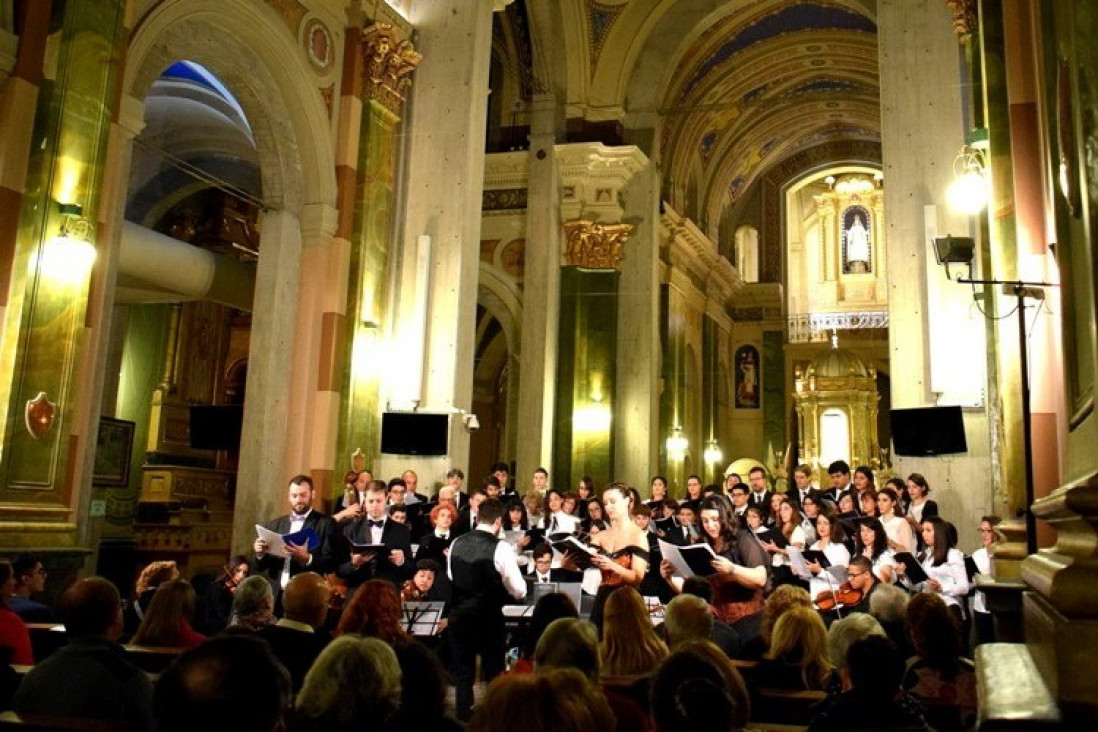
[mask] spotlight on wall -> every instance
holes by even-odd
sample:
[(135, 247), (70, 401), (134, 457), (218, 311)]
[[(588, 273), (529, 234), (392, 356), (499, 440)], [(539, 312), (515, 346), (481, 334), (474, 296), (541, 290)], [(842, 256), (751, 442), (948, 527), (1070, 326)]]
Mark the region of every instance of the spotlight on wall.
[(93, 234), (93, 227), (90, 221), (82, 216), (82, 208), (78, 203), (59, 204), (59, 211), (61, 218), (58, 234), (45, 242), (42, 247), (38, 263), (43, 274), (59, 285), (77, 287), (85, 284), (96, 257), (96, 248), (90, 240)]
[(969, 270), (969, 278), (972, 274), (972, 264), (975, 254), (975, 240), (970, 237), (956, 237), (948, 235), (933, 238), (933, 249), (938, 264), (945, 266), (947, 278), (952, 279), (949, 268), (950, 264), (959, 264), (966, 265)]
[(670, 436), (666, 439), (666, 446), (669, 456), (675, 459), (682, 459), (685, 455), (685, 453), (689, 446), (689, 441), (683, 434), (681, 426), (676, 426), (672, 428)]
[(723, 459), (723, 453), (715, 439), (710, 439), (707, 443), (706, 448), (703, 454), (703, 459), (707, 465), (719, 464)]
[(973, 145), (965, 144), (953, 162), (954, 180), (947, 192), (948, 199), (952, 208), (969, 215), (977, 215), (986, 208), (988, 201), (988, 184), (986, 159), (983, 150)]

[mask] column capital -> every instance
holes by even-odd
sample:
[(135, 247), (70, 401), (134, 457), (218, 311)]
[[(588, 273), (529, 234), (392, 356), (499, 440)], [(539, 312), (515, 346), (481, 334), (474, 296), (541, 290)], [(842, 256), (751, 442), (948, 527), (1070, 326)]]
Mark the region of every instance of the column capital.
[(944, 0), (946, 5), (953, 12), (953, 27), (960, 43), (967, 44), (974, 33), (978, 32), (978, 0)]
[(620, 269), (623, 258), (624, 246), (635, 226), (629, 224), (604, 224), (587, 220), (577, 220), (564, 223), (566, 238), (566, 246), (564, 265), (595, 269)]
[(410, 40), (400, 38), (393, 25), (386, 23), (374, 23), (363, 30), (361, 38), (361, 48), (364, 55), (363, 86), (363, 97), (378, 102), (394, 115), (400, 116), (411, 82), (410, 76), (422, 59), (422, 55), (416, 51)]
[(624, 212), (620, 202), (620, 193), (633, 176), (649, 163), (647, 156), (636, 146), (608, 146), (597, 143), (575, 143), (555, 145), (555, 153), (559, 167), (560, 182), (562, 189), (561, 201), (562, 217), (566, 219), (588, 218), (600, 221), (619, 222)]

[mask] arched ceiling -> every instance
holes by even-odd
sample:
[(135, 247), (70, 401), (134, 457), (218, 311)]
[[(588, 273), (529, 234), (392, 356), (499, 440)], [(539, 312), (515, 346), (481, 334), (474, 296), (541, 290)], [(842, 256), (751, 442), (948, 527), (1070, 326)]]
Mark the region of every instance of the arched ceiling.
[(717, 219), (723, 209), (736, 203), (765, 172), (806, 149), (834, 142), (879, 142), (880, 124), (876, 10), (875, 0), (560, 0), (566, 67), (562, 72), (567, 116), (596, 121), (617, 119), (629, 130), (651, 130), (651, 152), (663, 168), (665, 190), (675, 206), (692, 214), (701, 223)]

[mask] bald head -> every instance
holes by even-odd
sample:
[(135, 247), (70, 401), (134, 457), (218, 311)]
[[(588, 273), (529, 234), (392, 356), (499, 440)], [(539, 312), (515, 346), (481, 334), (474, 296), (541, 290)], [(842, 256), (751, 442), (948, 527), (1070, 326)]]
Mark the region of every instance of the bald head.
[(328, 611), (330, 592), (327, 582), (322, 576), (313, 572), (306, 572), (293, 577), (285, 589), (282, 601), (286, 619), (308, 624), (315, 628), (321, 627), (325, 622)]
[(90, 577), (72, 585), (62, 594), (59, 604), (59, 613), (69, 635), (74, 637), (87, 636), (103, 636), (116, 641), (122, 631), (122, 618), (120, 594), (117, 589), (110, 581), (100, 577)]

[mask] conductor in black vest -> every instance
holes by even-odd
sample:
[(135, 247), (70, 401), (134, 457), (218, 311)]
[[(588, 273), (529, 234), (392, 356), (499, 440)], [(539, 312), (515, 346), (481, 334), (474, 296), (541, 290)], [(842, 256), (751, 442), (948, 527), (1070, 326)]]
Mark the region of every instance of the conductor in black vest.
[(488, 499), (479, 505), (476, 528), (452, 541), (449, 557), (449, 574), (452, 581), (452, 605), (449, 620), (449, 629), (456, 685), (456, 709), (459, 719), (466, 720), (470, 717), (473, 703), (473, 687), (477, 655), (480, 655), (483, 680), (488, 683), (504, 669), (505, 629), (502, 608), (506, 603), (526, 597), (526, 586), (512, 545), (499, 540), (504, 509), (500, 500)]

